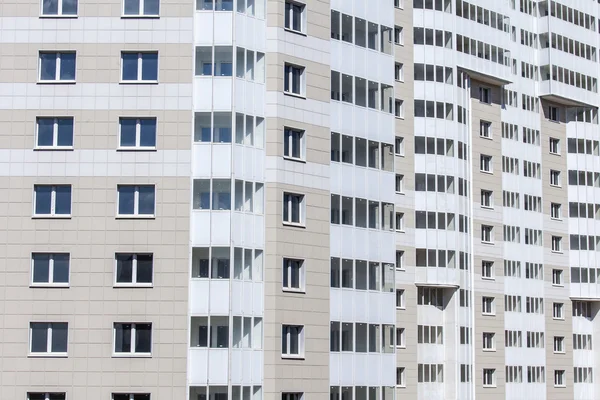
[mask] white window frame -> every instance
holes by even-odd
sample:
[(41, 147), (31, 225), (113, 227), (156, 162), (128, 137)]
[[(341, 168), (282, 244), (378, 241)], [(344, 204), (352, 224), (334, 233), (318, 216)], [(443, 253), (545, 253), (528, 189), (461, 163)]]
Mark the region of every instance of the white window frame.
[[(283, 353), (283, 348), (281, 348), (281, 358), (285, 359), (289, 358), (294, 359), (303, 359), (305, 350), (305, 333), (306, 329), (304, 325), (290, 324), (282, 324), (281, 327), (282, 343), (283, 339), (284, 331), (285, 327), (299, 327), (301, 328), (300, 332), (298, 336), (298, 354)], [(291, 335), (288, 330), (286, 334), (286, 340), (287, 346), (286, 346), (289, 352), (291, 341)]]
[(550, 186), (559, 187), (561, 187), (561, 176), (560, 171), (550, 169)]
[[(283, 225), (290, 226), (298, 226), (305, 227), (306, 199), (306, 195), (301, 193), (285, 192), (284, 190), (282, 198), (282, 219)], [(291, 220), (292, 212), (292, 203), (291, 196), (287, 202), (285, 201), (286, 195), (293, 196), (297, 196), (300, 198), (299, 205), (299, 213), (298, 211), (299, 218), (299, 222), (295, 222)], [(285, 207), (288, 207), (288, 216), (289, 220), (284, 220), (285, 211)]]
[(404, 157), (405, 155), (405, 144), (404, 137), (400, 136), (396, 136), (395, 138), (394, 145), (394, 154), (397, 156)]
[[(145, 219), (143, 218), (151, 219), (156, 217), (156, 196), (157, 192), (155, 184), (142, 184), (138, 185), (132, 184), (118, 184), (117, 187), (116, 212), (116, 218), (130, 218)], [(154, 206), (153, 204), (154, 214), (139, 214), (139, 188), (142, 186), (150, 186), (154, 188)], [(120, 187), (135, 187), (134, 196), (134, 214), (119, 214), (120, 194)]]
[[(494, 262), (492, 261), (482, 260), (482, 274), (481, 272), (482, 279), (487, 280), (495, 280), (495, 273)], [(489, 275), (485, 273), (487, 269), (488, 271), (489, 269)]]
[(554, 373), (554, 387), (566, 387), (565, 376), (565, 370), (555, 370)]
[(403, 250), (396, 250), (396, 270), (400, 271), (404, 271), (405, 269), (405, 251)]
[(549, 139), (549, 153), (555, 155), (559, 155), (561, 154), (560, 147), (560, 139), (559, 139), (551, 137)]
[(394, 107), (395, 117), (401, 119), (405, 119), (405, 113), (404, 100), (400, 99), (394, 99)]
[[(496, 315), (495, 304), (495, 297), (483, 296), (482, 299), (482, 315), (489, 315), (494, 316)], [(490, 310), (486, 310), (487, 307), (485, 306), (488, 301)]]
[[(38, 83), (45, 84), (71, 84), (76, 83), (77, 77), (77, 52), (73, 50), (41, 50), (38, 54)], [(56, 72), (55, 79), (41, 80), (42, 68), (42, 54), (56, 54)], [(69, 54), (75, 54), (75, 64), (74, 79), (66, 79), (64, 80), (60, 79), (61, 56), (68, 53)]]
[[(283, 140), (286, 141), (286, 131), (290, 131), (296, 133), (299, 137), (299, 143), (300, 147), (299, 151), (300, 157), (295, 157), (290, 154), (285, 155), (285, 144), (284, 142), (283, 158), (285, 159), (297, 161), (306, 161), (306, 132), (305, 130), (288, 127), (286, 126), (284, 130)], [(293, 139), (293, 135), (291, 135), (287, 138), (288, 140), (288, 149), (293, 153), (292, 149), (294, 141)]]
[(406, 367), (397, 367), (396, 370), (396, 387), (398, 387), (402, 388), (406, 387), (405, 368)]
[(552, 122), (559, 122), (560, 120), (560, 112), (558, 107), (553, 106), (549, 106), (548, 109), (548, 120)]
[[(395, 337), (396, 343), (396, 348), (406, 348), (406, 340), (405, 336), (406, 332), (405, 328), (400, 327), (396, 327), (396, 339)], [(400, 334), (397, 333), (400, 332)]]
[(61, 394), (63, 395), (65, 400), (67, 400), (67, 396), (66, 392), (54, 392), (56, 391), (50, 392), (39, 392), (34, 391), (30, 392), (27, 392), (27, 400), (29, 400), (31, 399), (31, 395), (44, 395), (44, 400), (50, 400), (50, 394)]
[[(113, 325), (112, 355), (112, 357), (151, 357), (154, 348), (153, 344), (154, 338), (154, 327), (152, 322), (114, 322)], [(116, 328), (118, 324), (129, 324), (132, 326), (131, 331), (131, 351), (127, 353), (128, 352), (116, 352), (116, 334), (117, 330)], [(150, 352), (135, 352), (136, 334), (136, 326), (141, 324), (149, 324), (151, 329)]]
[[(287, 95), (305, 98), (306, 94), (306, 67), (304, 66), (286, 62), (284, 65), (284, 82), (283, 93)], [(292, 91), (293, 89), (293, 69), (296, 69), (300, 71), (300, 92), (298, 93)], [(288, 82), (288, 86), (289, 90), (285, 90), (285, 82)], [(286, 73), (286, 70), (289, 66), (290, 68), (289, 72)]]
[[(71, 218), (73, 210), (72, 211), (73, 201), (73, 189), (72, 185), (68, 184), (64, 185), (53, 185), (39, 184), (35, 184), (33, 192), (33, 210), (32, 214), (34, 218), (58, 218), (56, 219), (65, 218)], [(36, 206), (37, 193), (36, 188), (39, 187), (44, 187), (44, 186), (52, 188), (51, 201), (51, 210), (50, 214), (36, 214), (35, 210)], [(70, 209), (70, 214), (56, 214), (56, 188), (59, 186), (68, 186), (71, 188)]]
[[(494, 207), (493, 191), (484, 189), (481, 189), (481, 207), (484, 208), (493, 209)], [(488, 200), (486, 201), (483, 200)]]
[(394, 4), (395, 8), (404, 9), (404, 0), (394, 0)]
[[(284, 19), (284, 30), (290, 32), (306, 35), (307, 21), (307, 7), (305, 3), (300, 1), (292, 0), (285, 0), (286, 5), (288, 3), (295, 6), (299, 6), (301, 8), (300, 15), (300, 30), (293, 29), (292, 25), (288, 26), (285, 26), (285, 16)], [(293, 20), (294, 10), (291, 6), (289, 12), (290, 13), (289, 18), (290, 24)], [(284, 13), (286, 12), (284, 3)]]
[(480, 137), (487, 139), (492, 139), (492, 123), (488, 121), (482, 120), (480, 120)]
[(491, 352), (496, 351), (496, 346), (495, 333), (493, 332), (483, 332), (482, 335), (482, 347), (483, 351), (486, 351)]
[(496, 370), (492, 368), (484, 368), (482, 371), (482, 379), (483, 387), (496, 387), (496, 376), (495, 374)]
[[(28, 352), (29, 357), (68, 357), (69, 341), (69, 329), (68, 322), (60, 321), (49, 322), (45, 321), (31, 321), (29, 324), (29, 343)], [(67, 352), (51, 352), (52, 344), (52, 324), (65, 323), (67, 324)], [(47, 337), (46, 352), (32, 352), (33, 340), (33, 333), (32, 324), (34, 323), (47, 324)]]
[(395, 228), (396, 232), (405, 232), (404, 213), (402, 212), (395, 212)]
[(553, 269), (552, 272), (552, 285), (555, 286), (564, 286), (564, 275), (563, 270), (557, 269)]
[(560, 203), (551, 203), (551, 219), (556, 220), (562, 220), (562, 207)]
[[(565, 349), (565, 337), (561, 336), (554, 336), (553, 341), (553, 352), (559, 354), (563, 354), (566, 352)], [(556, 345), (559, 344), (560, 342), (560, 345)]]
[(402, 46), (404, 46), (405, 43), (404, 38), (404, 29), (402, 26), (396, 25), (394, 27), (394, 44)]
[[(160, 57), (159, 52), (154, 50), (134, 51), (126, 51), (121, 51), (120, 59), (119, 82), (122, 84), (157, 84), (160, 79)], [(157, 79), (155, 80), (145, 80), (141, 79), (142, 77), (143, 62), (142, 58), (143, 54), (157, 54), (157, 69), (156, 73)], [(123, 70), (124, 66), (123, 61), (123, 54), (138, 54), (137, 71), (137, 79), (133, 80), (123, 80)]]
[(562, 237), (556, 236), (552, 236), (551, 239), (551, 251), (555, 253), (562, 253)]
[[(395, 177), (395, 190), (396, 194), (404, 194), (404, 175), (402, 174), (396, 174)], [(399, 185), (397, 184), (399, 181)]]
[[(129, 151), (142, 150), (146, 151), (149, 150), (156, 150), (157, 146), (156, 145), (158, 137), (158, 122), (156, 117), (149, 116), (149, 117), (124, 117), (119, 117), (119, 126), (118, 137), (117, 150), (125, 150)], [(133, 146), (121, 146), (122, 124), (120, 123), (124, 120), (136, 120), (136, 144)], [(140, 142), (141, 140), (141, 120), (149, 120), (151, 119), (155, 121), (155, 146), (141, 146)]]
[[(30, 287), (69, 287), (70, 285), (71, 262), (71, 258), (70, 253), (62, 252), (32, 252), (31, 257)], [(34, 255), (49, 255), (49, 271), (48, 282), (34, 282), (33, 278), (34, 276)], [(59, 255), (64, 255), (68, 255), (68, 259), (69, 273), (67, 282), (53, 282), (54, 272), (54, 256)]]
[(492, 100), (492, 97), (491, 88), (487, 87), (480, 86), (479, 89), (479, 99), (480, 103), (487, 104), (491, 104)]
[(493, 244), (494, 242), (494, 227), (490, 225), (481, 225), (481, 241), (482, 243)]
[[(36, 117), (35, 136), (35, 141), (34, 148), (41, 150), (53, 149), (64, 150), (70, 150), (74, 148), (74, 128), (75, 124), (74, 117), (66, 116), (57, 116), (53, 117), (39, 116)], [(72, 138), (72, 144), (69, 146), (58, 146), (58, 119), (71, 119), (73, 122), (73, 132), (71, 132)], [(49, 146), (38, 145), (39, 137), (39, 121), (42, 119), (53, 119), (53, 145)]]
[(404, 77), (404, 63), (395, 63), (395, 80), (398, 82), (404, 82), (405, 78)]
[[(113, 286), (116, 287), (153, 287), (155, 270), (154, 255), (153, 253), (145, 252), (130, 253), (124, 252), (117, 252), (114, 257)], [(132, 269), (132, 282), (117, 282), (117, 255), (129, 255), (133, 256)], [(141, 282), (137, 282), (137, 257), (140, 255), (152, 255), (152, 277), (150, 283)]]
[(553, 319), (556, 320), (563, 320), (565, 319), (565, 315), (564, 308), (565, 310), (564, 303), (558, 303), (554, 302), (552, 307), (553, 311)]
[(493, 157), (489, 155), (484, 154), (480, 154), (480, 171), (484, 173), (494, 174), (493, 173)]
[(304, 400), (304, 392), (282, 392), (281, 396), (281, 400)]
[(58, 4), (57, 6), (58, 8), (58, 13), (56, 14), (44, 14), (43, 9), (43, 4), (44, 0), (40, 0), (40, 18), (76, 18), (78, 17), (79, 7), (79, 0), (77, 0), (77, 12), (74, 14), (64, 14), (63, 11), (63, 0), (57, 0)]
[(121, 17), (124, 18), (156, 18), (160, 17), (161, 5), (161, 0), (158, 3), (158, 14), (144, 14), (145, 4), (145, 0), (139, 0), (139, 14), (125, 14), (125, 2), (129, 0), (122, 0), (122, 13)]
[[(402, 310), (406, 309), (405, 294), (405, 290), (403, 289), (396, 289), (395, 294), (396, 292), (396, 309), (400, 309)], [(400, 300), (400, 304), (398, 304), (398, 299)]]
[[(282, 289), (284, 292), (288, 292), (305, 293), (306, 283), (305, 284), (306, 276), (306, 260), (292, 257), (283, 257), (282, 264)], [(291, 280), (292, 262), (299, 262), (299, 287), (297, 288), (291, 286)], [(284, 286), (285, 278), (286, 273), (287, 275), (288, 286)]]

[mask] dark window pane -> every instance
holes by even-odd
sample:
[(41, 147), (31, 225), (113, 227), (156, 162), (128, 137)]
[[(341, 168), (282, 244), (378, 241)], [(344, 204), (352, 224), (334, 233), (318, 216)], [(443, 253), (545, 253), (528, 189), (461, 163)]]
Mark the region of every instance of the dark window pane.
[(69, 258), (70, 260), (69, 254), (55, 254), (54, 257), (53, 282), (58, 283), (69, 283)]
[(119, 394), (113, 393), (112, 398), (112, 400), (129, 400), (129, 394)]
[(45, 393), (28, 393), (28, 400), (45, 400)]
[(53, 140), (54, 118), (38, 118), (38, 131), (37, 146), (53, 146)]
[(151, 324), (136, 324), (136, 334), (135, 353), (149, 353), (151, 350)]
[(40, 53), (40, 80), (56, 80), (56, 61), (57, 53)]
[(75, 80), (76, 62), (76, 53), (61, 53), (60, 80)]
[(147, 147), (154, 147), (156, 144), (156, 119), (141, 119), (140, 122), (141, 125), (140, 130), (140, 146)]
[(150, 394), (134, 394), (134, 399), (132, 400), (150, 400)]
[(77, 14), (78, 0), (63, 0), (63, 5), (62, 14), (65, 15), (75, 15)]
[(118, 210), (119, 214), (123, 214), (130, 215), (134, 214), (134, 210), (135, 186), (121, 186), (118, 188), (119, 194), (119, 208)]
[(49, 186), (37, 186), (35, 189), (35, 195), (36, 199), (35, 204), (35, 214), (51, 214), (51, 204), (52, 188)]
[(138, 53), (122, 53), (122, 69), (123, 67), (122, 76), (122, 80), (138, 80)]
[(140, 13), (140, 1), (144, 1), (142, 0), (124, 0), (124, 14), (127, 15), (139, 15)]
[(63, 185), (65, 186), (56, 186), (56, 197), (55, 214), (67, 215), (71, 213), (71, 186)]
[(139, 186), (139, 214), (154, 214), (155, 190), (154, 186)]
[(133, 260), (133, 256), (130, 254), (118, 254), (116, 257), (117, 266), (116, 269), (116, 283), (131, 283), (132, 281)]
[(45, 15), (57, 15), (58, 13), (58, 0), (43, 0), (43, 2), (42, 9), (43, 9), (42, 13)]
[(48, 323), (31, 323), (31, 353), (40, 352), (47, 352), (48, 328)]
[(64, 393), (49, 393), (49, 400), (65, 400), (66, 398), (66, 394)]
[(158, 76), (157, 77), (158, 71), (158, 53), (143, 53), (142, 56), (142, 80), (157, 80)]
[(129, 118), (124, 118), (120, 120), (120, 127), (121, 131), (120, 140), (120, 146), (127, 147), (132, 147), (136, 145), (136, 120)]
[(115, 324), (115, 353), (126, 353), (131, 352), (131, 324)]
[(49, 272), (50, 258), (49, 254), (34, 254), (33, 257), (33, 283), (45, 283), (49, 282)]
[(57, 146), (73, 146), (73, 118), (58, 118), (58, 129)]
[(141, 254), (137, 256), (137, 283), (152, 283), (153, 257), (151, 254)]
[(67, 352), (68, 332), (68, 323), (52, 323), (52, 352), (63, 352), (61, 353)]
[(159, 13), (159, 0), (145, 0), (144, 3), (144, 15), (158, 15)]

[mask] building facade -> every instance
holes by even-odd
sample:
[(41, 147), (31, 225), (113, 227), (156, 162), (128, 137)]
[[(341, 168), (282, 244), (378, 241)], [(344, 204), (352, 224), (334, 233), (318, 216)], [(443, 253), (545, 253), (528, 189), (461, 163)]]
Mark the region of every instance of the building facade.
[(4, 0), (0, 4), (0, 190), (0, 285), (3, 315), (0, 319), (0, 399), (34, 400), (313, 400), (473, 399), (590, 400), (600, 398), (599, 345), (600, 257), (600, 162), (598, 68), (600, 2), (589, 0)]

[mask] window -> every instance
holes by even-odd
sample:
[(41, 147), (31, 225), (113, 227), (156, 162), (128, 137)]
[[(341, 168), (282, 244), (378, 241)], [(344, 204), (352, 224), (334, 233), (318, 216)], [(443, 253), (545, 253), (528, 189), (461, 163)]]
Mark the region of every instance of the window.
[(554, 373), (554, 386), (557, 387), (565, 387), (565, 371), (563, 370), (555, 370)]
[(551, 241), (552, 245), (551, 250), (554, 252), (562, 252), (562, 238), (557, 236), (552, 236), (552, 240)]
[(496, 350), (495, 343), (495, 334), (491, 332), (483, 332), (483, 349), (486, 350), (491, 350), (495, 351)]
[(403, 289), (397, 289), (396, 292), (396, 308), (401, 309), (405, 309), (405, 290)]
[(124, 149), (153, 149), (156, 145), (156, 136), (157, 122), (156, 118), (119, 118), (119, 148)]
[(482, 278), (485, 279), (494, 279), (495, 275), (494, 270), (494, 262), (490, 261), (482, 261)]
[(114, 323), (114, 353), (117, 355), (150, 355), (152, 342), (152, 323)]
[(405, 252), (403, 250), (400, 250), (396, 251), (396, 269), (399, 270), (403, 270), (405, 269), (404, 260), (404, 256)]
[(560, 220), (562, 216), (561, 209), (561, 204), (555, 203), (551, 203), (551, 218), (554, 219)]
[(153, 281), (153, 254), (136, 254), (118, 253), (115, 257), (115, 286), (151, 286)]
[(481, 241), (485, 243), (493, 243), (494, 241), (493, 230), (493, 226), (483, 225), (481, 227)]
[(397, 81), (404, 82), (404, 65), (401, 63), (396, 63), (395, 66), (395, 80)]
[(36, 148), (40, 149), (47, 148), (67, 149), (73, 147), (73, 131), (74, 121), (73, 117), (38, 117), (36, 120)]
[(394, 0), (394, 6), (397, 8), (403, 9), (404, 7), (404, 0)]
[(32, 271), (31, 286), (68, 286), (69, 282), (69, 277), (70, 255), (67, 253), (34, 253), (32, 256)]
[(295, 325), (282, 325), (282, 357), (303, 357), (304, 353), (304, 327)]
[(286, 193), (284, 191), (283, 198), (283, 224), (304, 224), (305, 196), (300, 194)]
[(297, 393), (283, 392), (281, 398), (281, 400), (304, 400), (304, 393)]
[(493, 208), (493, 192), (488, 190), (483, 190), (482, 188), (481, 193), (481, 207), (488, 208)]
[(553, 342), (553, 351), (556, 353), (564, 353), (565, 351), (564, 341), (564, 337), (559, 336), (555, 336)]
[(304, 19), (305, 11), (305, 6), (304, 4), (286, 0), (285, 5), (285, 28), (292, 31), (299, 32), (304, 32), (305, 28), (305, 17)]
[(395, 99), (395, 117), (399, 118), (404, 119), (405, 116), (404, 111), (404, 102), (403, 100)]
[(491, 88), (479, 87), (479, 98), (480, 102), (488, 104), (492, 103), (491, 102)]
[(403, 367), (397, 367), (396, 370), (396, 386), (403, 387), (405, 387), (405, 368)]
[(494, 387), (496, 386), (495, 375), (495, 369), (485, 369), (484, 367), (483, 372), (483, 386), (486, 387)]
[(66, 356), (68, 343), (68, 324), (60, 322), (30, 322), (30, 353), (33, 355), (51, 355)]
[(486, 138), (492, 138), (491, 122), (488, 121), (480, 120), (480, 136)]
[(564, 284), (563, 281), (563, 270), (555, 269), (553, 269), (552, 272), (552, 284), (556, 286), (561, 286)]
[(400, 174), (396, 174), (395, 181), (395, 189), (396, 193), (404, 193), (404, 175)]
[(153, 16), (155, 17), (159, 15), (159, 6), (160, 0), (124, 0), (123, 7), (123, 15), (128, 17), (131, 16), (141, 16), (148, 17)]
[(283, 258), (283, 290), (296, 291), (300, 291), (304, 290), (305, 284), (305, 273), (304, 260), (287, 258)]
[(493, 171), (492, 156), (481, 154), (480, 157), (480, 171), (490, 173), (494, 172)]
[(550, 106), (549, 105), (548, 112), (548, 118), (550, 121), (557, 122), (559, 121), (559, 111), (558, 107)]
[(560, 175), (560, 171), (552, 170), (550, 170), (550, 185), (553, 186), (560, 187), (561, 185)]
[(125, 83), (133, 82), (134, 83), (141, 82), (156, 83), (158, 80), (158, 52), (121, 52), (121, 69), (122, 67), (121, 81)]
[[(112, 396), (112, 400), (150, 400), (150, 394), (148, 393), (113, 393)], [(217, 399), (217, 397), (214, 398)]]
[(564, 304), (562, 303), (553, 303), (553, 319), (564, 319)]
[(403, 27), (397, 26), (395, 26), (394, 29), (394, 43), (398, 45), (404, 45), (404, 32)]
[(396, 328), (396, 347), (400, 348), (404, 348), (406, 347), (405, 338), (405, 328)]
[(71, 185), (34, 185), (34, 216), (53, 217), (69, 217), (71, 214)]
[(495, 315), (495, 305), (494, 298), (492, 297), (482, 297), (482, 314), (487, 315)]
[(555, 138), (549, 138), (549, 152), (552, 154), (560, 155), (560, 140)]
[(44, 51), (39, 53), (39, 82), (55, 82), (74, 83), (76, 74), (76, 53), (72, 51), (68, 52), (48, 52)]
[(284, 128), (284, 157), (301, 160), (305, 160), (305, 133), (303, 130), (299, 130), (290, 128)]
[(78, 0), (41, 0), (42, 4), (42, 8), (41, 13), (42, 16), (57, 16), (72, 17), (77, 16)]
[(404, 232), (405, 228), (404, 227), (404, 213), (400, 212), (396, 212), (395, 216), (396, 230), (396, 231), (400, 232)]
[(66, 393), (62, 392), (47, 393), (35, 392), (28, 392), (27, 395), (27, 400), (66, 400)]
[(118, 216), (128, 216), (153, 217), (155, 213), (155, 185), (117, 185), (118, 197)]
[(288, 94), (292, 94), (302, 96), (304, 95), (305, 68), (300, 66), (289, 64), (286, 63), (284, 67), (284, 92)]
[(404, 138), (396, 136), (395, 139), (395, 154), (399, 156), (404, 156), (405, 154)]

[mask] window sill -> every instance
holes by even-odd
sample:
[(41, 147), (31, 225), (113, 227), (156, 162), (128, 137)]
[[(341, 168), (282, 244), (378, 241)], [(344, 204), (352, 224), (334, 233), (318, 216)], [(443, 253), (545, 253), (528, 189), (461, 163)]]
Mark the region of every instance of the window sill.
[(117, 146), (116, 151), (121, 152), (142, 152), (144, 151), (155, 152), (158, 150), (156, 146), (150, 147), (151, 146), (147, 147), (118, 147)]
[(481, 170), (480, 168), (480, 172), (485, 174), (492, 175), (493, 175), (493, 171), (491, 171)]
[(489, 349), (483, 348), (482, 351), (485, 352), (495, 352), (498, 350), (494, 349)]
[(483, 241), (482, 239), (481, 244), (490, 245), (494, 245), (494, 242), (488, 241)]
[(307, 37), (307, 34), (301, 31), (296, 30), (291, 28), (284, 27), (284, 31), (287, 32), (298, 35), (302, 36)]
[(402, 384), (404, 385), (397, 385), (394, 387), (398, 388), (402, 389), (400, 388), (406, 388), (406, 385)]
[(39, 214), (41, 215), (34, 214), (32, 217), (32, 219), (69, 219), (73, 218), (71, 214), (67, 215), (53, 215), (47, 214), (49, 215)]
[(551, 253), (558, 254), (563, 254), (563, 251), (551, 250)]
[(302, 355), (288, 355), (282, 354), (281, 357), (281, 359), (296, 360), (305, 360), (305, 357)]
[(44, 19), (77, 19), (78, 17), (78, 15), (77, 14), (71, 15), (64, 15), (58, 14), (54, 15), (50, 14), (41, 14), (40, 13), (39, 18)]
[(485, 101), (479, 100), (479, 103), (485, 105), (491, 106), (491, 102), (487, 102)]
[(76, 80), (39, 80), (38, 79), (37, 84), (46, 85), (72, 85), (76, 84)]
[(283, 221), (285, 222), (282, 222), (283, 226), (293, 227), (297, 228), (301, 228), (305, 229), (306, 228), (305, 224), (299, 223), (287, 222)]
[(32, 149), (35, 151), (73, 151), (75, 147), (71, 146), (37, 146)]
[(487, 140), (493, 141), (493, 138), (490, 136), (488, 136), (480, 135), (480, 138)]
[(115, 289), (122, 288), (134, 288), (132, 289), (141, 288), (153, 288), (153, 284), (130, 284), (124, 283), (120, 284), (116, 283), (118, 284), (113, 284), (113, 288), (117, 288)]
[(121, 220), (130, 219), (149, 220), (151, 220), (156, 219), (156, 215), (121, 215), (119, 214), (114, 218), (119, 219), (123, 219)]
[(306, 294), (306, 290), (304, 289), (285, 288), (282, 288), (282, 292), (286, 293), (299, 294)]
[(122, 14), (121, 17), (123, 19), (160, 19), (160, 15), (128, 15)]
[(564, 284), (558, 284), (552, 283), (552, 286), (555, 287), (564, 287)]
[(552, 217), (549, 219), (556, 221), (563, 221), (563, 220), (562, 218), (558, 218)]
[(160, 82), (157, 80), (121, 80), (120, 79), (119, 84), (126, 85), (156, 85)]
[(497, 386), (495, 385), (483, 385), (483, 388), (497, 388)]
[(68, 358), (68, 354), (66, 353), (29, 353), (27, 358)]
[(306, 164), (307, 162), (305, 159), (293, 157), (283, 155), (283, 159), (288, 161), (301, 163)]
[(111, 358), (152, 358), (152, 354), (150, 353), (138, 353), (140, 354), (132, 353), (113, 353)]
[(67, 283), (32, 283), (28, 286), (31, 288), (36, 288), (61, 289), (68, 288), (71, 286)]
[(482, 312), (482, 316), (496, 316), (496, 314), (494, 313), (488, 313)]
[(565, 321), (565, 318), (563, 317), (552, 317), (553, 320), (558, 321)]
[(406, 81), (403, 79), (395, 79), (395, 82), (403, 83)]
[(494, 207), (492, 206), (481, 205), (481, 208), (490, 210), (494, 210)]
[(395, 232), (398, 233), (405, 233), (407, 232), (403, 229), (395, 229)]
[(483, 275), (481, 279), (483, 280), (490, 281), (494, 281), (496, 280), (495, 277), (483, 277)]
[(563, 187), (561, 185), (549, 184), (550, 187), (561, 188)]
[[(405, 154), (398, 153), (394, 153), (394, 155), (398, 157), (403, 157), (404, 159), (405, 155)], [(377, 169), (379, 169), (378, 167)]]
[(406, 345), (398, 345), (394, 347), (398, 348), (396, 349), (406, 349)]
[(396, 306), (396, 310), (406, 310), (406, 307), (404, 306)]
[(396, 119), (401, 120), (405, 120), (405, 116), (400, 116), (396, 115), (395, 118)]
[(549, 152), (550, 155), (558, 156), (562, 156), (561, 155), (560, 153), (553, 152)]
[(394, 192), (398, 195), (405, 195), (405, 192), (401, 191), (403, 192), (398, 191)]
[(566, 385), (554, 385), (555, 388), (566, 388)]
[(406, 269), (403, 267), (398, 267), (397, 266), (396, 271), (402, 272), (406, 272)]
[(289, 92), (284, 90), (283, 93), (284, 95), (297, 98), (306, 100), (306, 96), (301, 94), (297, 94), (292, 92)]
[(566, 354), (566, 352), (564, 351), (553, 351), (553, 354)]

